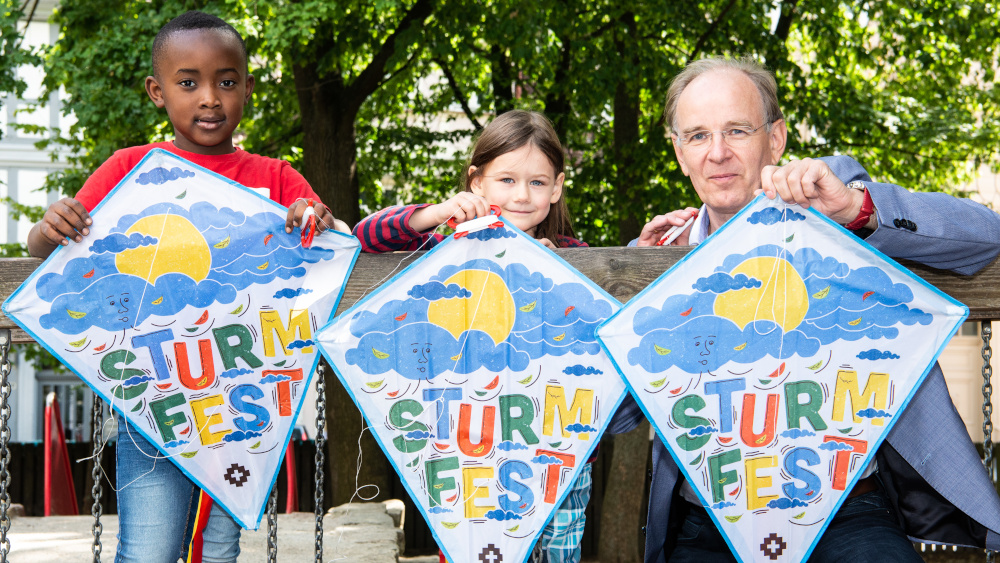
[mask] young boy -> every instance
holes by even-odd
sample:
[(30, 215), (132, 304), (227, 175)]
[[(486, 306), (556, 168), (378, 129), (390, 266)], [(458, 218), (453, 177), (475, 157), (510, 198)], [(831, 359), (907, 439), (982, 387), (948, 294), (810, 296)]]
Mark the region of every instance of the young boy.
[[(76, 197), (54, 202), (29, 233), (28, 246), (31, 256), (46, 257), (59, 245), (82, 241), (93, 222), (89, 213), (152, 148), (162, 148), (246, 186), (267, 190), (271, 199), (289, 208), (285, 226), (288, 233), (300, 225), (309, 198), (314, 201), (318, 232), (334, 225), (335, 220), (302, 176), (286, 162), (244, 152), (234, 147), (232, 137), (253, 91), (254, 77), (248, 73), (247, 50), (238, 31), (217, 17), (194, 11), (179, 16), (163, 26), (154, 40), (152, 53), (153, 75), (146, 78), (146, 92), (157, 107), (165, 108), (175, 132), (175, 140), (119, 150), (93, 173)], [(179, 470), (119, 417), (119, 438), (117, 444), (117, 466), (119, 530), (117, 562), (153, 562), (174, 563), (190, 554), (196, 559), (199, 550), (205, 563), (234, 562), (239, 554), (240, 526), (224, 511), (214, 505), (201, 538), (192, 533), (201, 495), (203, 515), (209, 500)]]

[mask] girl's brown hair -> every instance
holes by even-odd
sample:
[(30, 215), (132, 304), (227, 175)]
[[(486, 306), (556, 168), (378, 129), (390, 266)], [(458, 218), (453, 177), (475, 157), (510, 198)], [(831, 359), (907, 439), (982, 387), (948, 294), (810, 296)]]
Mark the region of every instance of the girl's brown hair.
[[(474, 146), (472, 154), (463, 174), (463, 182), (466, 191), (471, 191), (471, 184), (476, 175), (481, 175), (487, 166), (495, 159), (507, 153), (517, 150), (530, 143), (544, 154), (553, 165), (555, 174), (554, 179), (564, 172), (564, 156), (561, 143), (550, 121), (538, 112), (519, 110), (512, 110), (498, 116), (483, 129)], [(547, 238), (557, 246), (562, 246), (561, 236), (576, 238), (564, 197), (560, 196), (559, 200), (551, 206), (548, 214), (535, 229), (535, 239)], [(477, 167), (471, 176), (468, 172), (471, 166)]]

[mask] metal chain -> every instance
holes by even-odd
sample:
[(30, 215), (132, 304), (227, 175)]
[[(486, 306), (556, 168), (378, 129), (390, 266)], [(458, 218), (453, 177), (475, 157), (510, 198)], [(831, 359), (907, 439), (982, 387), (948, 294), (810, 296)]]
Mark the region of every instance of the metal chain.
[(9, 423), (11, 410), (8, 402), (11, 390), (10, 376), (12, 371), (10, 356), (11, 333), (10, 329), (2, 329), (0, 333), (0, 562), (6, 563), (10, 547), (10, 541), (7, 536), (10, 526), (10, 518), (8, 513), (10, 505), (10, 498), (8, 489), (10, 482), (9, 468), (10, 456), (9, 444), (11, 433)]
[(91, 512), (94, 518), (92, 532), (94, 539), (92, 546), (94, 563), (100, 563), (100, 557), (102, 549), (101, 535), (103, 531), (103, 525), (100, 520), (103, 510), (101, 503), (102, 492), (101, 471), (101, 455), (103, 443), (103, 404), (99, 395), (94, 393), (93, 398), (92, 419), (93, 431), (92, 435), (93, 447), (93, 465), (92, 472), (93, 484), (92, 489), (93, 503)]
[(324, 363), (321, 359), (316, 369), (317, 411), (315, 446), (314, 510), (315, 516), (315, 563), (322, 563), (323, 555), (323, 520), (324, 488), (326, 408), (325, 391), (325, 370)]
[[(992, 393), (992, 368), (991, 363), (992, 349), (990, 343), (992, 333), (991, 321), (981, 321), (981, 336), (983, 341), (982, 352), (983, 362), (982, 373), (984, 382), (982, 387), (982, 391), (984, 400), (982, 409), (983, 413), (984, 455), (984, 464), (991, 479), (995, 479), (992, 437), (993, 426), (992, 421), (992, 413), (993, 409), (991, 401)], [(994, 563), (995, 552), (987, 551), (987, 563)]]
[(268, 563), (276, 563), (277, 553), (277, 511), (278, 489), (276, 484), (272, 489), (268, 503), (267, 509), (268, 531), (267, 545)]

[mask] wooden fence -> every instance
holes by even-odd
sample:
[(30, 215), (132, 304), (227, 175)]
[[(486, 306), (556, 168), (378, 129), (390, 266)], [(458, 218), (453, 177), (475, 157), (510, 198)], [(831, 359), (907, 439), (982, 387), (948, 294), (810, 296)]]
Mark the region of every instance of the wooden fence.
[[(560, 249), (557, 254), (621, 302), (625, 303), (686, 255), (689, 249), (680, 247), (631, 248), (609, 247), (610, 248)], [(1000, 263), (995, 263), (972, 276), (963, 276), (904, 261), (903, 265), (925, 280), (970, 308), (969, 320), (982, 321), (984, 352), (990, 351), (991, 320), (1000, 318)], [(423, 253), (389, 253), (385, 254), (362, 254), (357, 261), (336, 314), (344, 311), (419, 257)], [(602, 447), (601, 456), (594, 468), (594, 497), (588, 509), (588, 531), (584, 546), (585, 553), (596, 553), (596, 529), (599, 525), (604, 483), (613, 476), (607, 474), (611, 467), (606, 458), (611, 454), (611, 447)], [(0, 259), (0, 301), (6, 299), (41, 263), (41, 259)], [(407, 505), (406, 522), (413, 525), (406, 533), (408, 546), (418, 550), (432, 549), (426, 527), (401, 488), (396, 498), (404, 498)], [(0, 341), (8, 334), (14, 343), (31, 341), (30, 337), (0, 313)], [(985, 394), (990, 389), (991, 375), (984, 363), (984, 409), (990, 402), (990, 396)], [(311, 470), (313, 466), (304, 459), (297, 465), (300, 473)], [(313, 504), (306, 500), (299, 509), (306, 510)], [(311, 499), (304, 492), (300, 490), (300, 498)], [(996, 479), (995, 467), (991, 472)], [(978, 441), (985, 437), (972, 437)]]

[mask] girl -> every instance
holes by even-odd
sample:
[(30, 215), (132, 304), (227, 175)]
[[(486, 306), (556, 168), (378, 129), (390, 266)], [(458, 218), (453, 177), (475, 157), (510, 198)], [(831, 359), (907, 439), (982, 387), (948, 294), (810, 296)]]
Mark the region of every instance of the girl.
[[(428, 250), (447, 238), (432, 231), (453, 217), (457, 223), (488, 215), (491, 203), (500, 207), (502, 217), (549, 248), (588, 246), (575, 238), (568, 212), (562, 193), (564, 181), (564, 154), (557, 135), (548, 119), (536, 112), (514, 110), (500, 115), (485, 127), (475, 144), (464, 179), (465, 190), (442, 203), (390, 207), (363, 219), (352, 231), (366, 252), (381, 252), (407, 250)], [(533, 562), (578, 562), (581, 556), (580, 543), (584, 530), (585, 516), (584, 511), (591, 494), (591, 458), (585, 465), (564, 502), (556, 511), (536, 546)]]

